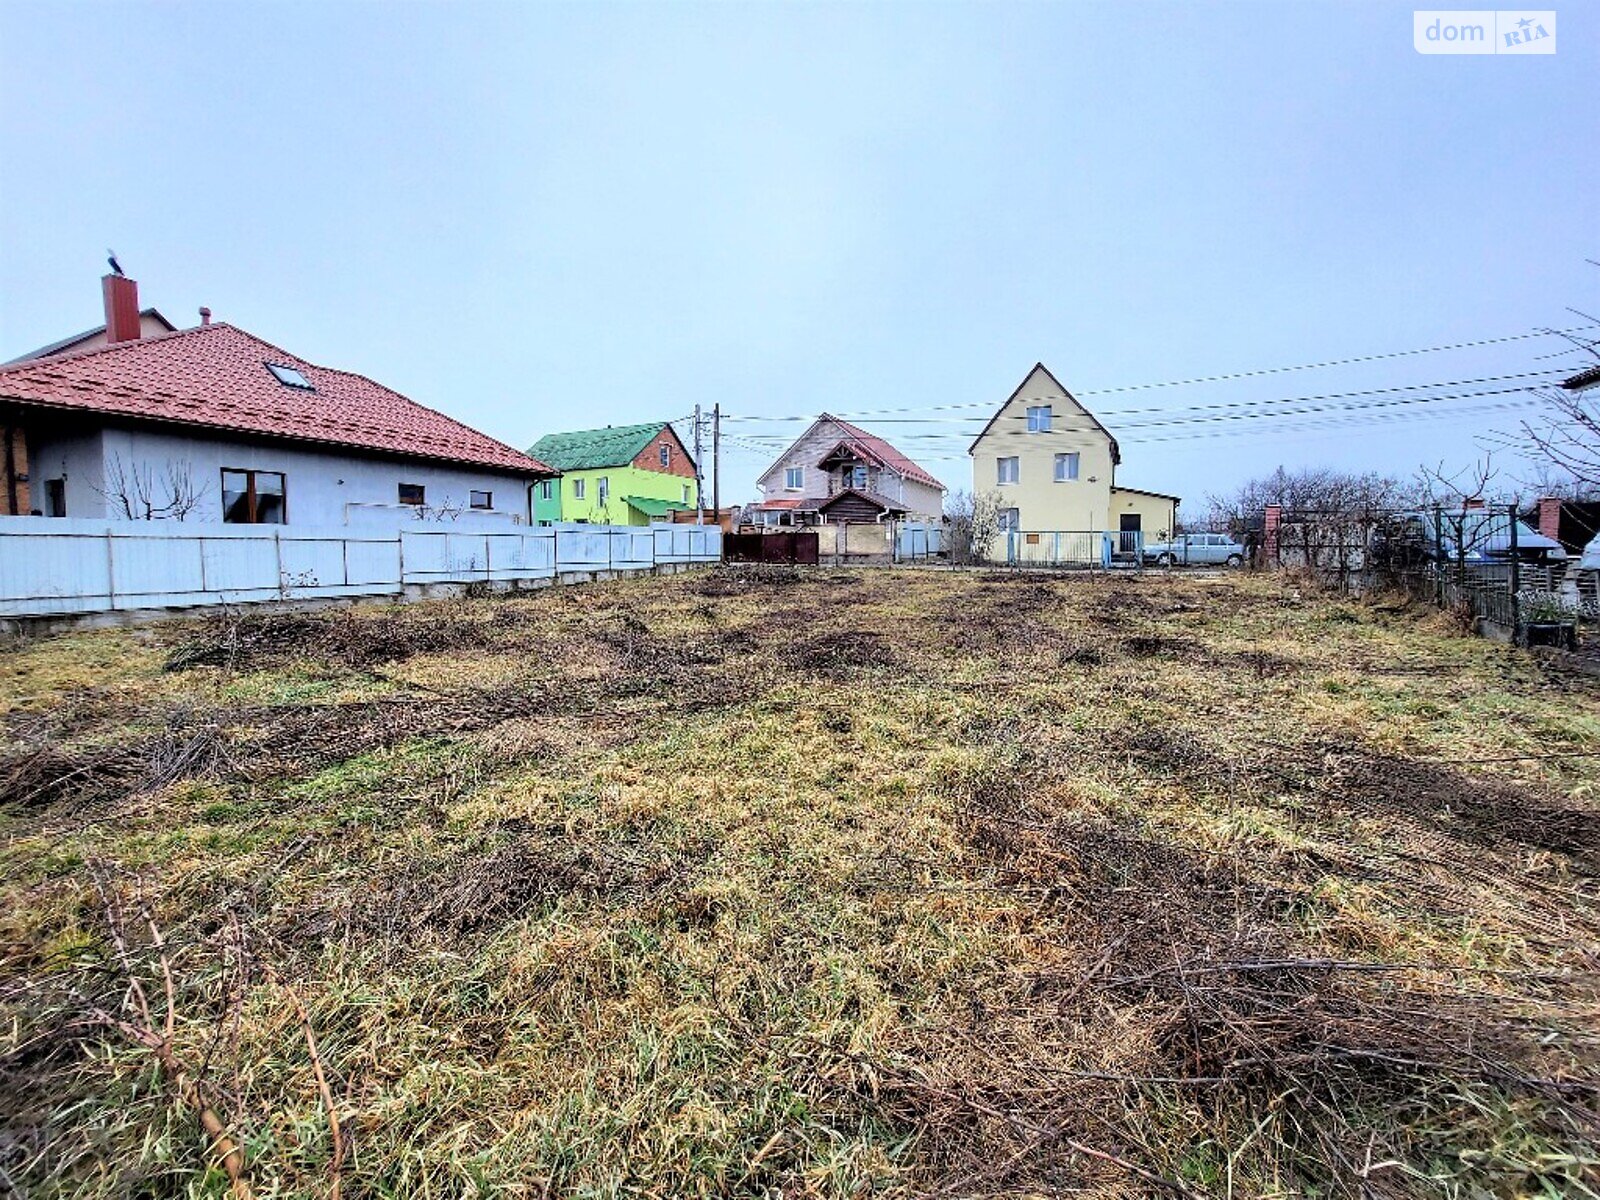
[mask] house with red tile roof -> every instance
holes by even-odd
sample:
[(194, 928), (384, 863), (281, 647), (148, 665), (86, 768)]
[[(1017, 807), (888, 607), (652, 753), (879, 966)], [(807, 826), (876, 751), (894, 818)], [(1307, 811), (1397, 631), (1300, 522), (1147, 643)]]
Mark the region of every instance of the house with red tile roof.
[(476, 522), (529, 522), (533, 485), (558, 473), (544, 463), (361, 375), (317, 365), (227, 323), (212, 323), (205, 308), (199, 327), (167, 331), (139, 310), (135, 282), (112, 274), (102, 280), (107, 325), (0, 367), (0, 514), (334, 526), (383, 524), (411, 518), (472, 515)]
[(825, 412), (757, 480), (764, 498), (752, 508), (760, 523), (780, 525), (828, 523), (841, 524), (878, 522), (895, 517), (941, 518), (945, 487), (927, 471), (886, 440)]

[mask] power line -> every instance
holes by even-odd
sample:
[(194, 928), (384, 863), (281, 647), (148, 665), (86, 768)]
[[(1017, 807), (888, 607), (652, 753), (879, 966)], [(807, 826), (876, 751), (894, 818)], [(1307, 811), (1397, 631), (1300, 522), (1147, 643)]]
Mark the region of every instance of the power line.
[[(1412, 349), (1357, 356), (1296, 365), (1265, 368), (1159, 382), (1140, 383), (1074, 392), (1075, 397), (1086, 397), (1237, 380), (1286, 373), (1382, 361), (1454, 350), (1476, 348), (1551, 336), (1560, 336), (1600, 327), (1594, 323), (1559, 329), (1545, 329), (1512, 335)], [(833, 415), (846, 419), (901, 413), (936, 412), (980, 409), (993, 411), (998, 406), (989, 402), (974, 401), (935, 405), (915, 405), (837, 413)], [(772, 417), (742, 417), (736, 419), (781, 422), (813, 421), (816, 415), (787, 415)], [(724, 420), (734, 419), (725, 414)]]
[[(1360, 403), (1304, 403), (1298, 398), (1286, 398), (1274, 404), (1302, 403), (1301, 407), (1222, 412), (1130, 423), (1122, 428), (1135, 430), (1166, 429), (1273, 422), (1300, 417), (1312, 418), (1354, 416), (1353, 424), (1374, 420), (1383, 410), (1514, 395), (1532, 396), (1536, 389), (1523, 386), (1414, 396), (1394, 394), (1413, 390), (1409, 388), (1376, 389), (1365, 392), (1331, 394), (1326, 397), (1306, 397), (1304, 401), (1353, 397), (1363, 399)], [(982, 432), (970, 424), (964, 429), (925, 433), (907, 432), (900, 435), (900, 441), (969, 442)], [(780, 434), (743, 434), (747, 443), (759, 443), (775, 449), (788, 443)], [(1063, 421), (1054, 423), (1055, 432), (1095, 432), (1100, 427), (1088, 422)], [(1184, 435), (1156, 437), (1135, 432), (1130, 436), (1119, 436), (1119, 440), (1134, 443), (1181, 440)], [(1456, 409), (1447, 415), (1458, 416), (1474, 410)], [(1445, 387), (1444, 383), (1417, 387)], [(1498, 377), (1485, 377), (1486, 382)]]

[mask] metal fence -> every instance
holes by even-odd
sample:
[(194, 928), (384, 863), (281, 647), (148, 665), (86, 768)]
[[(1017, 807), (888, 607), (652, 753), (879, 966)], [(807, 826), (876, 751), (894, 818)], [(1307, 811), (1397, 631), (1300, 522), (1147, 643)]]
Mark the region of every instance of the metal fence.
[(116, 522), (26, 517), (0, 518), (0, 617), (22, 617), (279, 600), (399, 595), (409, 586), (450, 583), (533, 581), (576, 572), (643, 571), (661, 565), (719, 561), (722, 550), (722, 531), (712, 526), (664, 525), (633, 527), (566, 525), (477, 531), (436, 525), (378, 530), (158, 522)]
[(919, 521), (900, 521), (895, 523), (893, 533), (893, 556), (896, 563), (931, 562), (948, 558), (948, 550), (945, 527), (942, 523)]
[(789, 565), (817, 565), (820, 560), (818, 537), (814, 530), (798, 530), (790, 529), (770, 532), (744, 532), (726, 535), (723, 541), (726, 561), (732, 563), (759, 563)]
[[(1269, 566), (1301, 570), (1348, 591), (1398, 590), (1445, 607), (1459, 607), (1520, 641), (1546, 640), (1546, 626), (1572, 627), (1572, 634), (1549, 634), (1558, 643), (1575, 639), (1578, 624), (1600, 620), (1600, 595), (1555, 541), (1539, 534), (1521, 519), (1514, 507), (1435, 507), (1425, 509), (1341, 511), (1267, 509), (1261, 522), (1262, 563)], [(1585, 598), (1584, 583), (1588, 583), (1592, 599)]]
[(990, 555), (991, 560), (1015, 567), (1077, 569), (1142, 569), (1144, 556), (1142, 534), (1136, 531), (1042, 531), (1006, 530), (1001, 533)]

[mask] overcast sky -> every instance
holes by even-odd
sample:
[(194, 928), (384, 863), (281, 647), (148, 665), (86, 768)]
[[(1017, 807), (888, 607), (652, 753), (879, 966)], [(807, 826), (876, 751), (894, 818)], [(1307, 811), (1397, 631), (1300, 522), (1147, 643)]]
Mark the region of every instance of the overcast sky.
[[(1422, 460), (1469, 461), (1478, 436), (1518, 427), (1505, 395), (1364, 410), (1361, 423), (1307, 429), (1289, 420), (1193, 421), (1254, 410), (1205, 406), (1517, 375), (1551, 367), (1552, 339), (1127, 394), (1107, 389), (1486, 339), (1581, 323), (1565, 307), (1599, 310), (1600, 185), (1600, 30), (1594, 5), (1561, 8), (1555, 56), (1421, 56), (1413, 49), (1411, 4), (810, 5), (4, 4), (0, 10), (0, 359), (98, 323), (105, 247), (114, 247), (147, 304), (189, 326), (198, 306), (317, 363), (362, 372), (522, 448), (549, 431), (686, 415), (698, 403), (728, 412), (724, 498), (752, 499), (755, 474), (800, 423), (749, 419), (906, 409), (875, 427), (955, 488), (971, 487), (967, 438), (1041, 359), (1123, 438), (1122, 483), (1181, 493), (1192, 503), (1283, 462), (1409, 471)], [(1473, 393), (1523, 385), (1516, 379), (1442, 390)]]

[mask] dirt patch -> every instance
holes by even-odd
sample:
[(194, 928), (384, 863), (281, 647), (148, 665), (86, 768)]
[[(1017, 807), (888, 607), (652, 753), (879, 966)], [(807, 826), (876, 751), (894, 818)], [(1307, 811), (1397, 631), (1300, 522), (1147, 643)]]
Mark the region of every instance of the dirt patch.
[(784, 644), (779, 651), (781, 660), (791, 666), (832, 677), (840, 677), (866, 672), (899, 669), (902, 664), (899, 656), (883, 635), (871, 630), (844, 630), (826, 633)]
[(164, 667), (169, 671), (181, 671), (207, 665), (245, 670), (258, 669), (300, 658), (357, 669), (403, 660), (416, 655), (504, 646), (506, 635), (532, 620), (530, 613), (504, 607), (486, 618), (473, 615), (401, 610), (365, 616), (346, 610), (318, 614), (276, 613), (212, 617), (174, 647)]
[(331, 939), (351, 939), (367, 945), (375, 938), (392, 951), (425, 943), (451, 945), (490, 935), (564, 897), (609, 899), (619, 903), (641, 903), (687, 886), (700, 858), (664, 852), (660, 846), (583, 843), (562, 831), (537, 831), (514, 822), (496, 831), (511, 838), (496, 844), (463, 847), (431, 866), (411, 862), (402, 870), (380, 869), (359, 890), (315, 899), (288, 922), (286, 937), (295, 942), (321, 943)]
[(1331, 754), (1326, 773), (1316, 782), (1317, 790), (1328, 800), (1378, 814), (1403, 817), (1459, 840), (1487, 847), (1502, 847), (1508, 842), (1569, 855), (1591, 873), (1600, 869), (1600, 812), (1577, 806), (1557, 793), (1488, 774), (1468, 775), (1449, 765), (1380, 754), (1361, 749), (1344, 748)]
[(1179, 657), (1198, 656), (1200, 650), (1191, 639), (1153, 634), (1139, 634), (1122, 637), (1118, 644), (1122, 653), (1129, 658), (1144, 659), (1159, 657)]
[(781, 588), (793, 587), (812, 580), (815, 576), (794, 567), (760, 564), (734, 567), (720, 566), (707, 573), (691, 587), (690, 591), (703, 596), (733, 596)]

